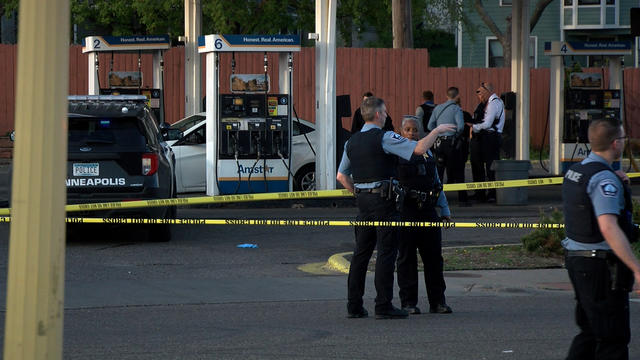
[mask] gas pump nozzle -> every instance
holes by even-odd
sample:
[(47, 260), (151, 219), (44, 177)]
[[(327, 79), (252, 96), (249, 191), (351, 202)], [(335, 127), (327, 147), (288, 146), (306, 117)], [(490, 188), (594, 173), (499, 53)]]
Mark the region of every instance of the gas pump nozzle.
[(232, 145), (234, 153), (234, 156), (237, 162), (238, 159), (239, 153), (239, 143), (238, 136), (237, 132), (232, 132), (230, 138), (232, 141)]

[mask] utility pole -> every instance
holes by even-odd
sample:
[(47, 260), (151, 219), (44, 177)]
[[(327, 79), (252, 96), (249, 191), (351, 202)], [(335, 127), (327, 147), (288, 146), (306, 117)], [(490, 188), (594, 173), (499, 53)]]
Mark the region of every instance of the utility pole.
[(392, 17), (393, 39), (393, 48), (413, 48), (412, 20), (411, 19), (411, 0), (392, 0)]
[(63, 317), (65, 265), (65, 226), (67, 134), (67, 98), (68, 90), (70, 15), (69, 0), (20, 0), (15, 119), (16, 139), (14, 147), (11, 220), (4, 346), (4, 359), (39, 360), (62, 359)]

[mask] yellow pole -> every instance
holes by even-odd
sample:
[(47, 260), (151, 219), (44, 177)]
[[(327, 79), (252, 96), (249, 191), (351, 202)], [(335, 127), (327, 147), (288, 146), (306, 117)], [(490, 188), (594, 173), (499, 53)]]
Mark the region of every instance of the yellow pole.
[(19, 21), (15, 123), (16, 137), (13, 163), (12, 220), (10, 235), (9, 260), (4, 346), (4, 359), (62, 359), (62, 349), (64, 289), (65, 213), (66, 191), (65, 187), (67, 142), (67, 109), (70, 17), (69, 0), (20, 0)]

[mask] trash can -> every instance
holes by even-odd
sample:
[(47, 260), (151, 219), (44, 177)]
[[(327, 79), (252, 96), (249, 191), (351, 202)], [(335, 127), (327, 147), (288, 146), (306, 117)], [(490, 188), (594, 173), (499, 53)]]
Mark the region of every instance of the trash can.
[[(492, 163), (491, 169), (495, 171), (495, 175), (496, 181), (509, 180), (515, 180), (528, 179), (529, 171), (531, 165), (529, 160), (497, 160)], [(496, 189), (496, 205), (526, 205), (528, 200), (527, 187), (513, 187), (509, 188), (500, 188)]]

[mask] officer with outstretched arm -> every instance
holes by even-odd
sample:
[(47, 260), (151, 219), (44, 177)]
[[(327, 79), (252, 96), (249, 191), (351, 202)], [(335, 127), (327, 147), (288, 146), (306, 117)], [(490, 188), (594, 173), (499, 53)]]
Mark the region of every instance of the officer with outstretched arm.
[(629, 244), (637, 239), (636, 227), (632, 221), (632, 205), (628, 177), (621, 171), (614, 172), (611, 165), (621, 157), (625, 145), (626, 135), (618, 119), (600, 119), (591, 121), (588, 131), (588, 137), (591, 144), (591, 152), (586, 159), (570, 168), (564, 178), (562, 191), (566, 236), (562, 243), (566, 251), (565, 263), (575, 294), (576, 301), (575, 320), (581, 332), (573, 338), (567, 359), (628, 359), (628, 344), (630, 340), (629, 293), (634, 287), (637, 293), (640, 280), (640, 264)]
[[(346, 144), (336, 179), (347, 189), (355, 194), (359, 212), (357, 217), (358, 221), (397, 221), (401, 218), (396, 204), (402, 202), (404, 195), (394, 178), (396, 174), (397, 156), (409, 160), (412, 154), (423, 155), (433, 144), (439, 134), (454, 129), (452, 125), (440, 125), (426, 137), (418, 141), (409, 140), (393, 132), (382, 130), (387, 115), (384, 100), (374, 97), (369, 97), (362, 102), (361, 111), (365, 124), (360, 132), (353, 135)], [(394, 265), (396, 260), (398, 243), (398, 232), (396, 227), (355, 226), (355, 246), (348, 277), (348, 300), (347, 309), (349, 318), (360, 318), (369, 316), (363, 305), (363, 298), (368, 264), (376, 244), (378, 252), (375, 271), (376, 300), (375, 313), (377, 319), (407, 318), (408, 312), (392, 306)]]

